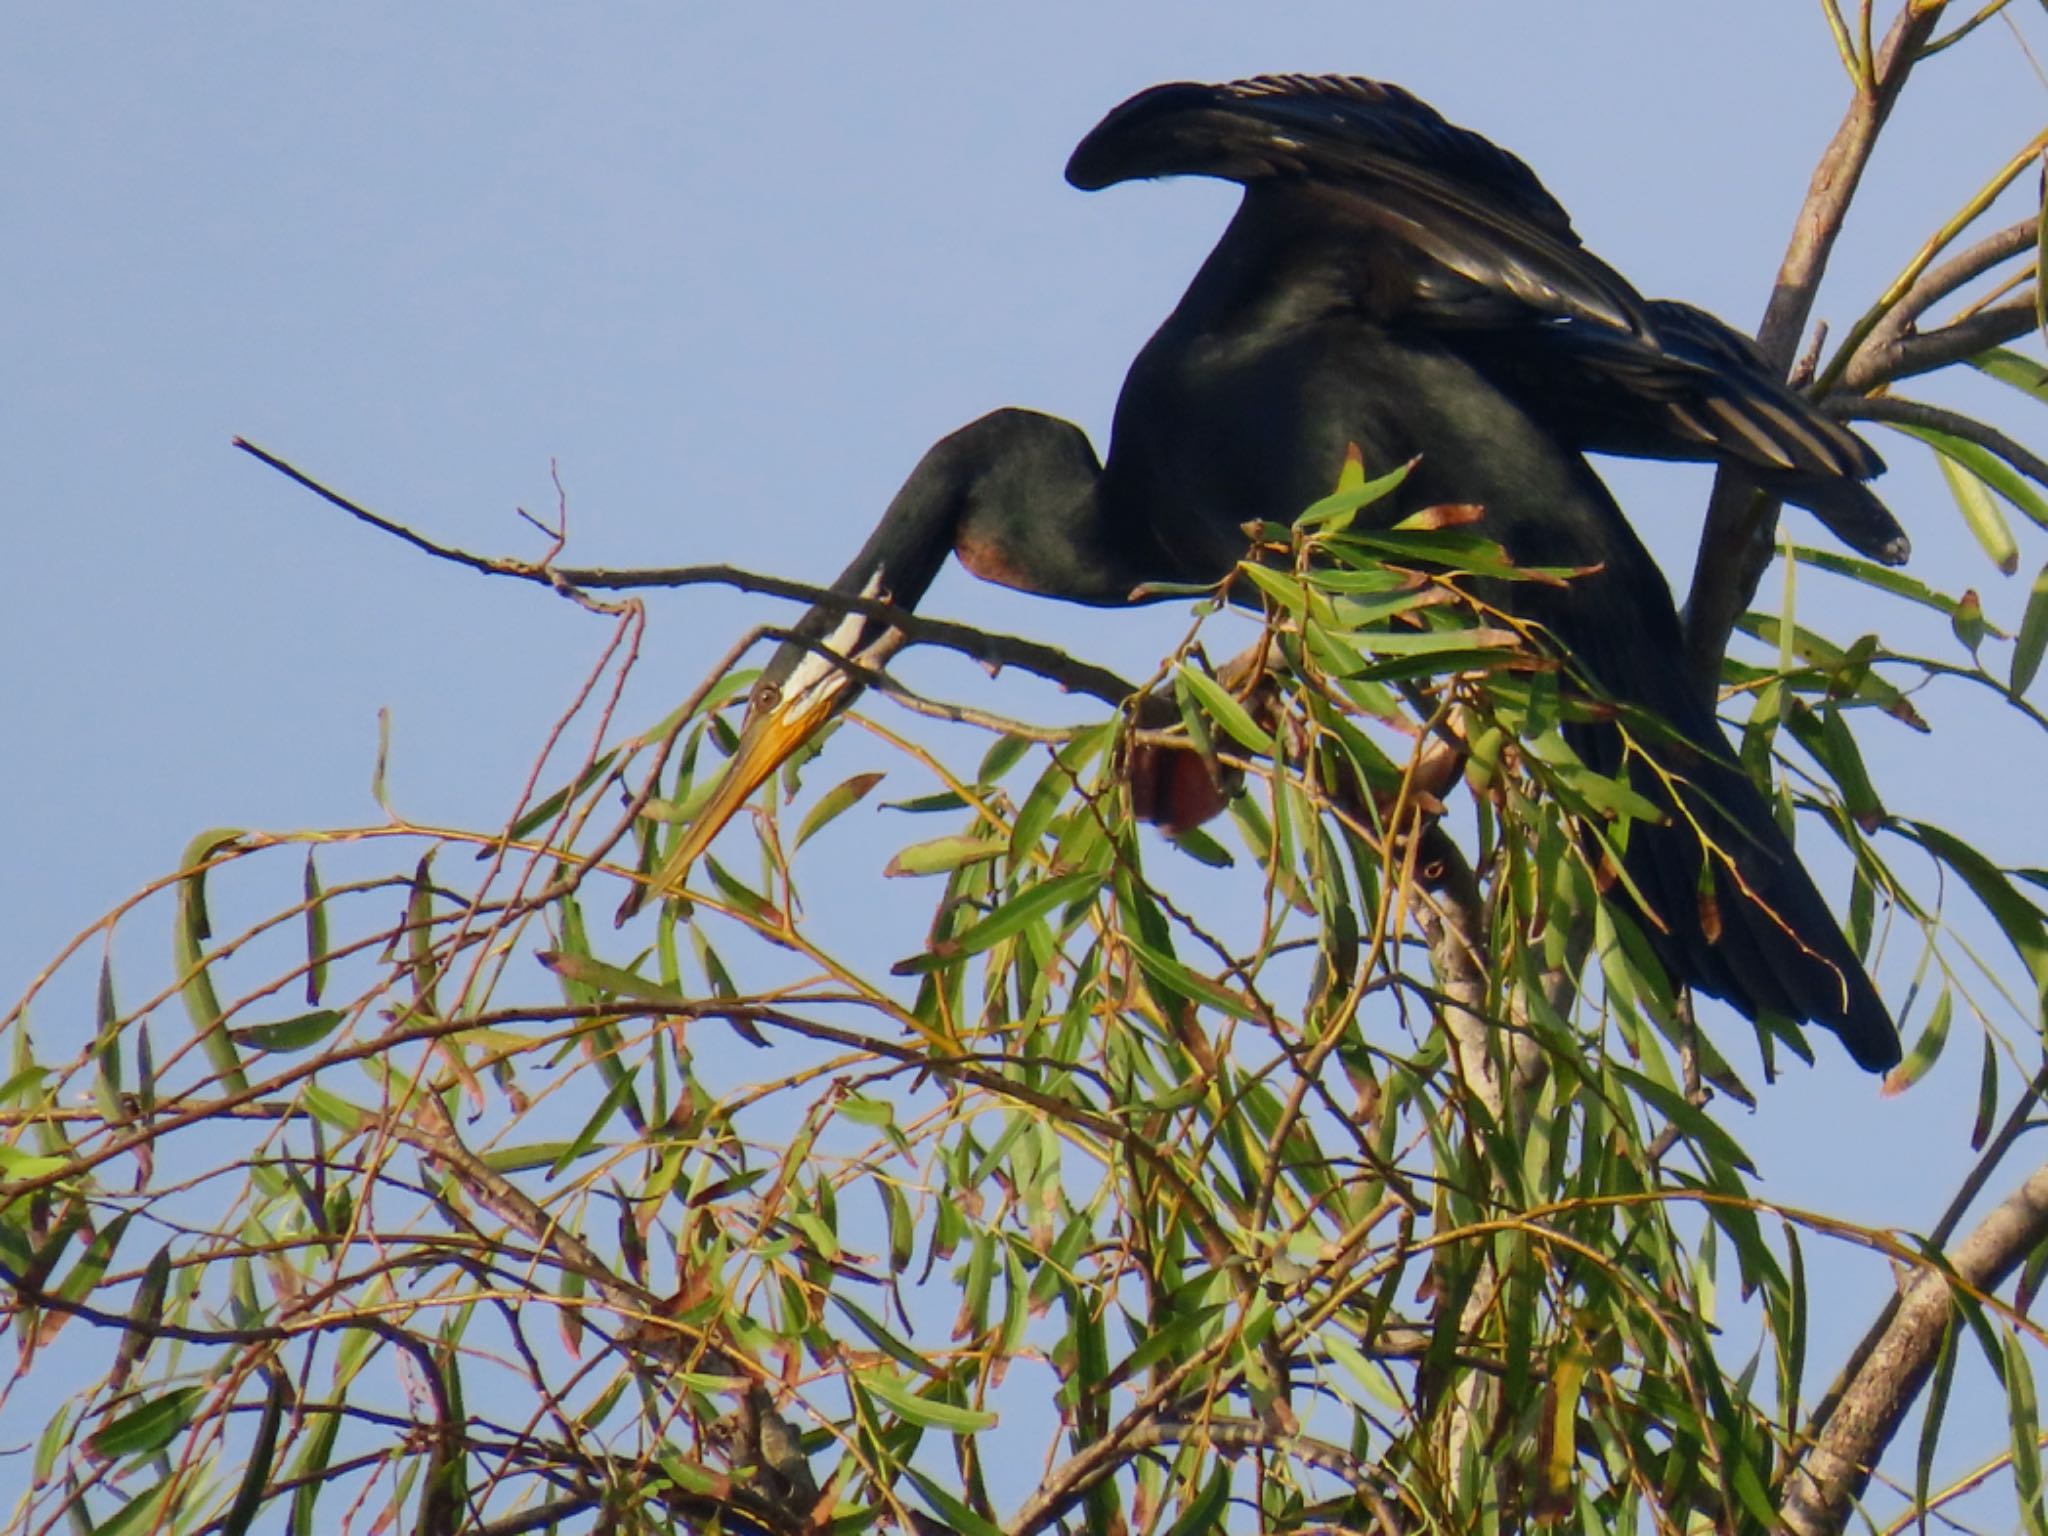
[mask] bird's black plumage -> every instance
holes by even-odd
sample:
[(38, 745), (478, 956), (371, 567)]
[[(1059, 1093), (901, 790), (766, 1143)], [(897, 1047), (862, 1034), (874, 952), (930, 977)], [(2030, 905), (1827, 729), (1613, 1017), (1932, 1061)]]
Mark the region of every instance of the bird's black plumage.
[[(1680, 627), (1665, 580), (1582, 455), (1593, 450), (1731, 464), (1772, 494), (1809, 507), (1855, 549), (1894, 564), (1906, 556), (1904, 533), (1863, 483), (1883, 467), (1869, 447), (1776, 379), (1745, 338), (1693, 307), (1648, 299), (1582, 247), (1565, 213), (1522, 162), (1395, 87), (1361, 79), (1292, 76), (1154, 87), (1113, 110), (1074, 150), (1067, 177), (1088, 190), (1139, 177), (1200, 174), (1243, 183), (1240, 209), (1176, 307), (1129, 368), (1104, 463), (1073, 424), (1030, 411), (1000, 410), (941, 440), (920, 464), (838, 586), (914, 605), (950, 550), (985, 578), (1081, 603), (1124, 604), (1141, 582), (1219, 580), (1243, 554), (1246, 520), (1290, 521), (1331, 487), (1354, 444), (1374, 471), (1418, 459), (1391, 512), (1448, 502), (1480, 505), (1485, 529), (1520, 564), (1588, 568), (1564, 587), (1515, 582), (1496, 596), (1545, 629), (1600, 689), (1671, 728), (1659, 763), (1690, 786), (1666, 824), (1633, 827), (1625, 865), (1651, 912), (1645, 926), (1670, 973), (1754, 1017), (1765, 1010), (1831, 1028), (1863, 1067), (1880, 1071), (1899, 1060), (1897, 1032), (1852, 949), (1685, 674)], [(782, 754), (854, 693), (817, 649), (873, 663), (898, 641), (885, 624), (818, 609), (765, 673), (730, 792), (676, 857), (684, 863)], [(1573, 747), (1598, 770), (1622, 771), (1621, 737), (1611, 726), (1573, 726)], [(1671, 806), (1656, 776), (1636, 764), (1637, 786)], [(1703, 920), (1702, 879), (1716, 895), (1718, 933)]]

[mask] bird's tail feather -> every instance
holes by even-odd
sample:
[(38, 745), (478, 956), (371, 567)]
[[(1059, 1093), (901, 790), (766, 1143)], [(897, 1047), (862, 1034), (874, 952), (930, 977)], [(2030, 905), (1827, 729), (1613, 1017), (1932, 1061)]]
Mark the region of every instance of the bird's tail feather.
[[(1860, 1067), (1883, 1072), (1901, 1059), (1897, 1031), (1864, 968), (1754, 783), (1730, 758), (1710, 711), (1674, 687), (1656, 712), (1685, 739), (1683, 743), (1645, 744), (1664, 772), (1637, 758), (1628, 769), (1633, 788), (1667, 811), (1664, 824), (1638, 822), (1631, 826), (1623, 866), (1653, 914), (1644, 924), (1652, 947), (1672, 978), (1724, 1000), (1752, 1019), (1763, 1011), (1821, 1025), (1836, 1033)], [(1611, 774), (1619, 769), (1620, 737), (1612, 725), (1572, 726), (1573, 746), (1594, 767)], [(1674, 804), (1666, 779), (1685, 785)], [(1710, 910), (1703, 885), (1713, 891)]]

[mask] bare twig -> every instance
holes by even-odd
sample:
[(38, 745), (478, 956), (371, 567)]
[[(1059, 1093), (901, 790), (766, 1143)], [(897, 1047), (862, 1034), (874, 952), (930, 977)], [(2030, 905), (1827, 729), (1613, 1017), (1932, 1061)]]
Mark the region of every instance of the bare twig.
[(1108, 670), (1078, 660), (1055, 648), (1015, 636), (993, 634), (970, 625), (926, 618), (892, 604), (721, 564), (627, 570), (558, 566), (548, 563), (481, 555), (432, 540), (351, 500), (262, 448), (237, 437), (234, 445), (339, 509), (429, 555), (483, 574), (527, 581), (576, 597), (581, 589), (626, 590), (715, 585), (883, 619), (904, 633), (909, 644), (935, 646), (963, 653), (991, 667), (1010, 666), (1040, 676), (1068, 690), (1120, 704), (1133, 690)]

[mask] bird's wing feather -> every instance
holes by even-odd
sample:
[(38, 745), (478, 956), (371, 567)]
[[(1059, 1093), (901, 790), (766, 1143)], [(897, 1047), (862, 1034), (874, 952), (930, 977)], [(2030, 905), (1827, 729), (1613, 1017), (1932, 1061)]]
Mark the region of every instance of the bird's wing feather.
[(1644, 328), (1643, 300), (1625, 280), (1583, 249), (1565, 212), (1524, 163), (1477, 134), (1457, 127), (1399, 87), (1360, 78), (1287, 75), (1262, 77), (1221, 85), (1174, 84), (1151, 88), (1112, 111), (1078, 146), (1066, 167), (1069, 182), (1088, 190), (1138, 178), (1193, 174), (1238, 181), (1248, 187), (1293, 183), (1342, 203), (1333, 213), (1361, 234), (1378, 232), (1418, 255), (1417, 298), (1447, 303), (1452, 313), (1469, 314), (1469, 300), (1480, 294), (1508, 300), (1532, 316), (1578, 317), (1631, 332)]
[(1522, 161), (1392, 85), (1353, 77), (1282, 75), (1218, 85), (1170, 84), (1145, 91), (1112, 111), (1078, 146), (1068, 165), (1068, 180), (1087, 189), (1141, 177), (1198, 174), (1239, 181), (1298, 242), (1312, 244), (1356, 275), (1350, 291), (1378, 323), (1436, 330), (1574, 447), (1642, 456), (1717, 460), (1741, 466), (1769, 493), (1809, 507), (1853, 548), (1894, 564), (1909, 548), (1897, 521), (1860, 482), (1881, 472), (1884, 464), (1863, 440), (1786, 385), (1748, 340), (1710, 315), (1685, 304), (1649, 300), (1581, 245), (1567, 214)]

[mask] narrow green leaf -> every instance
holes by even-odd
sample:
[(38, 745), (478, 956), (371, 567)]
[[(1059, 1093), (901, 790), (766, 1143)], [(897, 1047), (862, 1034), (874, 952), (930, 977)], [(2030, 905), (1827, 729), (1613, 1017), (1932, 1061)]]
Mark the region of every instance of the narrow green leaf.
[(305, 934), (308, 958), (305, 993), (308, 1006), (317, 1008), (324, 990), (330, 946), (328, 920), (323, 888), (318, 873), (313, 850), (308, 847), (303, 874), (302, 889), (305, 906)]
[(1934, 1463), (1940, 1431), (1948, 1422), (1946, 1413), (1957, 1362), (1957, 1327), (1952, 1313), (1944, 1325), (1939, 1351), (1931, 1378), (1922, 1429), (1916, 1453), (1915, 1504), (1921, 1509), (1929, 1508)]
[[(506, 838), (514, 842), (522, 841), (555, 819), (572, 798), (581, 794), (608, 771), (618, 752), (616, 748), (603, 754), (584, 768), (570, 784), (556, 790), (537, 803), (508, 828)], [(487, 856), (498, 846), (494, 843), (479, 851), (479, 857)], [(658, 727), (647, 739), (657, 739), (666, 732)]]
[(1415, 465), (1413, 460), (1385, 473), (1369, 479), (1364, 478), (1362, 460), (1351, 456), (1340, 474), (1338, 489), (1310, 505), (1295, 519), (1294, 528), (1303, 531), (1313, 531), (1327, 527), (1341, 529), (1348, 526), (1357, 511), (1382, 499), (1401, 485)]
[(1228, 850), (1212, 836), (1199, 827), (1183, 829), (1172, 834), (1169, 840), (1176, 848), (1198, 862), (1212, 868), (1234, 868), (1235, 860)]
[(1998, 1059), (1994, 1037), (1989, 1031), (1984, 1034), (1977, 1111), (1970, 1134), (1969, 1144), (1972, 1151), (1981, 1151), (1989, 1138), (1996, 1120), (1999, 1102), (1999, 1080)]
[(630, 1073), (621, 1072), (581, 1129), (575, 1139), (562, 1149), (549, 1168), (548, 1176), (550, 1180), (557, 1178), (593, 1146), (621, 1108), (633, 1095), (634, 1079)]
[(1212, 677), (1191, 664), (1182, 662), (1176, 676), (1187, 688), (1204, 711), (1241, 745), (1253, 751), (1270, 754), (1274, 749), (1270, 734), (1257, 725), (1243, 705)]
[(262, 1506), (274, 1463), (277, 1439), (290, 1398), (289, 1382), (281, 1371), (267, 1372), (267, 1393), (256, 1433), (244, 1459), (244, 1472), (234, 1500), (219, 1529), (223, 1536), (246, 1536)]
[(1007, 1536), (1004, 1528), (987, 1520), (936, 1481), (926, 1476), (914, 1467), (906, 1465), (900, 1470), (942, 1521), (961, 1536)]
[(2011, 665), (2009, 687), (2015, 699), (2024, 694), (2036, 676), (2048, 646), (2048, 565), (2044, 565), (2034, 580), (2017, 638)]
[(0, 1145), (0, 1177), (13, 1180), (34, 1180), (59, 1172), (71, 1164), (74, 1159), (63, 1155), (39, 1155), (26, 1152), (12, 1146)]
[(354, 1135), (368, 1119), (366, 1112), (315, 1083), (308, 1082), (299, 1090), (305, 1108), (323, 1122), (346, 1135)]
[(96, 1107), (108, 1124), (118, 1123), (125, 1117), (122, 1102), (122, 1064), (118, 1009), (111, 970), (111, 955), (104, 955), (102, 961), (97, 997), (96, 1066), (94, 1089)]
[(432, 870), (433, 853), (429, 851), (418, 860), (409, 891), (405, 923), (410, 975), (412, 980), (416, 1009), (425, 1018), (441, 1018), (437, 997), (440, 963), (435, 953)]
[(226, 1029), (203, 946), (211, 934), (205, 899), (206, 864), (216, 854), (235, 845), (243, 834), (237, 829), (211, 829), (191, 841), (181, 858), (177, 919), (173, 926), (174, 964), (187, 1014), (208, 1060), (225, 1090), (239, 1092), (248, 1086), (234, 1045)]
[(1937, 998), (1926, 1024), (1901, 1063), (1886, 1079), (1889, 1090), (1896, 1091), (1918, 1082), (1939, 1058), (1948, 1038), (1953, 1010), (1952, 994), (1945, 987)]
[(1005, 734), (997, 738), (985, 755), (976, 772), (974, 783), (981, 786), (989, 786), (998, 783), (1027, 755), (1035, 743), (1027, 736)]
[(958, 834), (922, 842), (900, 850), (883, 869), (885, 876), (894, 878), (923, 876), (949, 872), (967, 865), (1001, 856), (1006, 850), (1004, 845), (977, 834)]
[(331, 1413), (313, 1417), (310, 1433), (306, 1435), (304, 1446), (292, 1467), (290, 1480), (297, 1484), (292, 1501), (290, 1536), (313, 1536), (321, 1528), (315, 1524), (317, 1501), (330, 1482), (324, 1475), (329, 1465), (343, 1415)]
[(1953, 618), (1957, 610), (1972, 595), (1966, 593), (1963, 598), (1952, 598), (1923, 582), (1895, 569), (1854, 557), (1806, 546), (1795, 546), (1792, 552), (1801, 565), (1819, 568), (1902, 598)]
[(1229, 989), (1195, 973), (1170, 956), (1138, 941), (1127, 933), (1125, 940), (1147, 974), (1158, 984), (1190, 1001), (1211, 1007), (1228, 1016), (1247, 1022), (1259, 1022), (1259, 1016), (1249, 1003)]
[(149, 1455), (164, 1449), (190, 1424), (207, 1392), (202, 1386), (177, 1388), (153, 1398), (106, 1424), (86, 1438), (85, 1448), (89, 1456), (109, 1460), (131, 1455)]
[(127, 1310), (127, 1319), (132, 1326), (124, 1329), (108, 1379), (109, 1391), (116, 1393), (123, 1389), (135, 1365), (143, 1356), (155, 1336), (153, 1329), (162, 1317), (172, 1269), (171, 1248), (167, 1243), (155, 1253), (145, 1266)]
[(899, 1274), (908, 1268), (914, 1256), (915, 1224), (907, 1197), (895, 1183), (886, 1179), (877, 1179), (877, 1185), (885, 1205), (889, 1238), (889, 1260), (891, 1271)]
[(1166, 1536), (1208, 1536), (1229, 1528), (1225, 1518), (1233, 1479), (1232, 1468), (1228, 1459), (1218, 1459), (1211, 1475), (1193, 1499), (1187, 1501), (1181, 1513), (1168, 1529)]
[(231, 1034), (236, 1043), (246, 1048), (268, 1052), (283, 1053), (304, 1050), (322, 1041), (344, 1022), (347, 1014), (334, 1010), (319, 1010), (274, 1023), (248, 1026), (232, 1030)]
[(2033, 1374), (2023, 1339), (2010, 1332), (2005, 1335), (2005, 1370), (2011, 1437), (2014, 1490), (2019, 1503), (2023, 1524), (2030, 1536), (2048, 1536), (2048, 1508), (2044, 1508), (2039, 1414)]
[(990, 1412), (937, 1401), (922, 1395), (883, 1369), (855, 1372), (854, 1378), (861, 1387), (883, 1402), (905, 1420), (918, 1426), (955, 1434), (968, 1434), (994, 1427), (998, 1417)]
[(97, 1289), (132, 1218), (132, 1212), (122, 1215), (95, 1234), (76, 1263), (53, 1292), (61, 1300), (73, 1303), (83, 1302)]
[(1969, 360), (1972, 365), (1989, 376), (2025, 393), (2048, 405), (2048, 367), (2022, 354), (2003, 348), (1993, 348)]
[(732, 875), (715, 859), (706, 854), (702, 862), (719, 894), (732, 906), (761, 924), (780, 927), (779, 915), (773, 904)]
[(2037, 334), (2048, 337), (2048, 282), (2043, 281), (2048, 275), (2048, 152), (2044, 152), (2041, 158), (2041, 173), (2037, 179), (2037, 200), (2034, 279), (2035, 322)]
[[(2018, 548), (2009, 526), (1982, 477), (1958, 460), (1956, 450), (1969, 446), (1944, 434), (1935, 434), (1944, 438), (1949, 446), (1937, 445), (1936, 461), (1967, 526), (1993, 563), (2003, 574), (2012, 575), (2018, 567)], [(1923, 430), (1912, 435), (1927, 437)]]
[(882, 772), (875, 771), (855, 775), (843, 781), (822, 795), (803, 820), (794, 839), (793, 848), (800, 848), (816, 833), (868, 795), (885, 776)]
[[(1976, 532), (1980, 516), (1994, 517), (2006, 543), (2011, 540), (2002, 516), (1987, 494), (1993, 490), (2040, 525), (2048, 526), (2048, 504), (2019, 471), (1983, 445), (1937, 429), (1899, 424), (1895, 428), (1932, 446), (1961, 510)], [(1996, 561), (2004, 543), (1986, 540), (1980, 531), (1979, 537)], [(2001, 563), (1999, 567), (2009, 575), (2014, 567)], [(1984, 506), (1973, 507), (1972, 502), (1981, 496)]]
[(1090, 871), (1077, 871), (1029, 886), (994, 911), (989, 916), (949, 941), (950, 953), (978, 953), (1016, 934), (1051, 912), (1100, 888), (1103, 882), (1100, 876)]
[(1242, 576), (1255, 586), (1280, 609), (1299, 621), (1306, 617), (1308, 601), (1301, 582), (1291, 575), (1256, 563), (1247, 562), (1239, 567)]
[(588, 956), (545, 950), (537, 952), (536, 957), (545, 967), (567, 980), (617, 998), (648, 1002), (669, 1007), (688, 1008), (693, 1002), (680, 992), (626, 970)]

